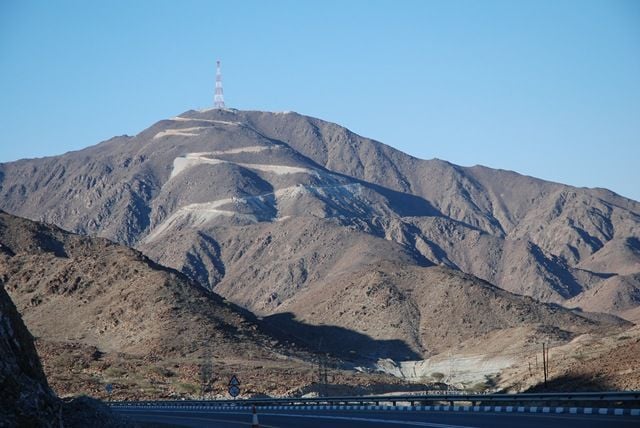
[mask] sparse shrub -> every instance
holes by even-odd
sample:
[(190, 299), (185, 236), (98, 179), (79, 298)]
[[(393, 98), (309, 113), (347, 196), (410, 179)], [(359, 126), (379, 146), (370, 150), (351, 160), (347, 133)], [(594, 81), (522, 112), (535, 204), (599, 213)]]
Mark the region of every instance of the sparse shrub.
[(445, 375), (443, 373), (439, 372), (435, 372), (431, 373), (431, 378), (435, 380), (436, 382), (440, 382), (444, 379)]
[(487, 388), (495, 388), (497, 385), (497, 377), (494, 377), (490, 375), (485, 375), (485, 384)]
[(497, 379), (489, 375), (485, 375), (485, 380), (477, 383), (472, 386), (468, 388), (468, 391), (475, 393), (479, 393), (486, 392), (487, 390), (495, 388), (497, 385)]
[(74, 362), (74, 357), (71, 353), (61, 352), (52, 357), (52, 364), (54, 367), (63, 368), (67, 369), (73, 366)]
[(197, 393), (198, 391), (198, 386), (190, 383), (176, 383), (174, 387), (177, 392), (180, 393), (188, 394), (193, 395)]
[(154, 374), (161, 377), (171, 377), (175, 375), (175, 373), (167, 368), (159, 366), (150, 366), (148, 370), (149, 374)]
[(468, 388), (468, 391), (475, 393), (481, 393), (487, 390), (488, 386), (487, 386), (486, 382), (479, 382)]
[(121, 367), (111, 366), (104, 371), (104, 376), (108, 378), (117, 378), (121, 377), (127, 373), (127, 371)]
[(574, 360), (581, 361), (581, 362), (587, 359), (585, 355), (581, 352), (577, 353), (579, 354), (573, 355)]

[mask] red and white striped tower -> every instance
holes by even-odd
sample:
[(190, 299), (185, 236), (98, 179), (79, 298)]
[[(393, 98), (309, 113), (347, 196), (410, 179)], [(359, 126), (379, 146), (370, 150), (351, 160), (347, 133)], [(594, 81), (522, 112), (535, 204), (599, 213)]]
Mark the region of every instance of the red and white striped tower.
[(216, 78), (215, 87), (214, 108), (220, 109), (225, 108), (224, 97), (223, 93), (222, 80), (220, 61), (218, 59), (217, 63)]

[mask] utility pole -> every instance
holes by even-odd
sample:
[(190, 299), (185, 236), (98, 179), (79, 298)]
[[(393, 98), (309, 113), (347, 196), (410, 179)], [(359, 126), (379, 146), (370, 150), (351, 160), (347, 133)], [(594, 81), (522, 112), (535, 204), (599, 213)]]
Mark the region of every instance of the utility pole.
[(445, 377), (443, 382), (446, 384), (447, 391), (450, 391), (454, 389), (452, 385), (453, 385), (453, 381), (455, 374), (454, 363), (455, 365), (454, 357), (451, 350), (448, 353), (448, 375)]
[(546, 350), (545, 343), (543, 343), (543, 364), (544, 380), (544, 384), (545, 390), (547, 387), (547, 369), (546, 354)]
[(214, 100), (214, 108), (219, 109), (224, 109), (225, 106), (222, 83), (222, 77), (220, 61), (219, 60), (215, 63), (217, 64), (216, 73), (215, 91)]
[(323, 353), (320, 352), (318, 355), (318, 374), (319, 392), (320, 396), (328, 396), (328, 365), (327, 356)]
[(328, 355), (323, 352), (323, 340), (324, 339), (320, 338), (318, 344), (318, 373), (319, 395), (322, 396), (328, 396)]
[[(210, 393), (212, 385), (213, 369), (210, 352), (209, 353), (208, 347), (204, 350), (200, 367), (200, 375), (201, 399), (204, 400), (206, 393)], [(204, 343), (203, 346), (207, 346)]]
[(549, 350), (550, 346), (548, 345), (547, 344), (546, 355), (546, 362), (547, 372), (547, 376), (550, 377), (550, 369), (549, 354)]

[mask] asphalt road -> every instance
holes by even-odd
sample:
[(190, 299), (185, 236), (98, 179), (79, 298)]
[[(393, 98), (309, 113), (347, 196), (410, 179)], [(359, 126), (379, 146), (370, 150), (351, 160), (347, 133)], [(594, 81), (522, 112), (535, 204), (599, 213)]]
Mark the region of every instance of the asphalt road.
[[(640, 428), (640, 417), (629, 416), (575, 415), (459, 412), (438, 412), (322, 411), (267, 410), (258, 412), (260, 428), (298, 428), (303, 427), (318, 428), (322, 427), (345, 428), (381, 427), (386, 428), (428, 427), (437, 428), (538, 428), (542, 427), (581, 428), (603, 427), (622, 428)], [(169, 424), (185, 427), (230, 428), (251, 427), (252, 418), (251, 411), (215, 411), (127, 409), (116, 411), (136, 421)]]

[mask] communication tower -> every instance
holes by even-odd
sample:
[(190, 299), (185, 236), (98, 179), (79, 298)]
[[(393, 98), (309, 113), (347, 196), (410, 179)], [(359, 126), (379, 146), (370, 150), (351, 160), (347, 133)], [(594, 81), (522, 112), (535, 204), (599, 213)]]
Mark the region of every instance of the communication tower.
[(214, 104), (214, 108), (221, 109), (225, 108), (224, 97), (223, 93), (222, 80), (221, 67), (219, 59), (217, 62), (216, 77), (215, 87)]

